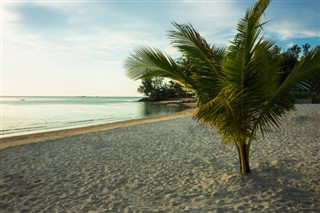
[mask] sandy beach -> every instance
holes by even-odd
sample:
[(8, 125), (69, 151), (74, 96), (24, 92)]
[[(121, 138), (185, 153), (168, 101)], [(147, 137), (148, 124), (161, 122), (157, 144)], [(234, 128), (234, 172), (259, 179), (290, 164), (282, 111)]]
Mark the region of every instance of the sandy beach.
[(253, 144), (250, 158), (252, 174), (245, 176), (240, 175), (238, 157), (234, 146), (221, 146), (213, 130), (209, 130), (192, 120), (191, 111), (187, 111), (174, 115), (108, 125), (1, 139), (0, 162), (0, 212), (320, 212), (320, 104), (299, 104), (296, 111), (289, 114), (280, 129), (270, 131), (264, 139), (260, 138)]

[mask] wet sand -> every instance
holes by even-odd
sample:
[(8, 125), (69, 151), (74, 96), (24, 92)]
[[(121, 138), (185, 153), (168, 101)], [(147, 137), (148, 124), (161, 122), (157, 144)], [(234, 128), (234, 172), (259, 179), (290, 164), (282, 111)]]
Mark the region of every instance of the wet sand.
[(283, 123), (282, 128), (270, 131), (264, 139), (260, 138), (252, 145), (251, 157), (252, 175), (240, 176), (237, 152), (233, 146), (220, 146), (214, 133), (193, 121), (191, 115), (186, 115), (172, 119), (148, 123), (143, 123), (108, 130), (82, 134), (40, 143), (28, 144), (4, 149), (0, 151), (0, 169), (1, 173), (0, 202), (1, 212), (132, 212), (136, 211), (147, 212), (319, 212), (320, 206), (320, 105), (297, 105), (298, 111), (291, 114)]

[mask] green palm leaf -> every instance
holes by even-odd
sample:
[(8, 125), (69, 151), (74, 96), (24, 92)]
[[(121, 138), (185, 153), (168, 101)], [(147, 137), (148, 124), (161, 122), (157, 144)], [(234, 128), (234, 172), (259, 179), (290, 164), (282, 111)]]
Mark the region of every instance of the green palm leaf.
[(168, 55), (164, 53), (157, 49), (148, 47), (142, 47), (142, 48), (134, 50), (134, 52), (125, 62), (125, 67), (127, 71), (127, 75), (131, 78), (136, 79), (146, 78), (155, 76), (155, 71), (158, 76), (171, 78), (175, 80), (178, 79), (180, 80), (184, 78), (183, 73), (179, 69), (179, 67), (173, 59)]
[[(220, 55), (216, 56), (212, 50), (212, 49), (219, 49), (214, 47), (210, 47), (206, 40), (190, 25), (180, 25), (174, 22), (173, 25), (178, 30), (173, 30), (169, 31), (169, 38), (174, 46), (178, 48), (183, 55), (187, 55), (193, 64), (195, 65), (203, 71), (207, 71), (207, 75), (221, 75), (221, 69), (220, 64), (218, 58)], [(223, 54), (220, 48), (216, 53)]]
[(311, 85), (320, 81), (320, 54), (319, 50), (316, 49), (312, 51), (297, 64), (287, 77), (286, 79), (270, 97), (268, 101), (264, 105), (259, 112), (257, 117), (255, 119), (254, 126), (252, 130), (252, 135), (254, 135), (259, 129), (262, 134), (266, 128), (270, 126), (278, 127), (282, 119), (286, 114), (284, 113), (294, 109), (294, 100), (303, 96), (311, 95), (310, 85)]
[[(207, 102), (210, 98), (215, 96), (220, 90), (218, 87), (220, 85), (216, 71), (222, 68), (216, 63), (215, 71), (211, 68), (215, 67), (210, 62), (217, 60), (222, 60), (225, 49), (223, 48), (207, 45), (207, 42), (202, 38), (198, 39), (199, 34), (191, 27), (187, 25), (181, 25), (175, 24), (175, 25), (179, 31), (170, 31), (171, 39), (175, 36), (180, 38), (176, 40), (176, 44), (183, 44), (182, 37), (186, 36), (184, 41), (188, 45), (177, 45), (181, 49), (185, 48), (187, 49), (193, 47), (195, 51), (185, 56), (191, 65), (187, 71), (184, 67), (179, 66), (168, 54), (164, 53), (157, 49), (148, 47), (142, 47), (134, 51), (125, 61), (125, 68), (129, 77), (135, 79), (148, 78), (157, 76), (169, 78), (176, 81), (196, 95), (198, 101), (198, 105), (201, 105)], [(203, 59), (204, 56), (206, 63), (200, 63)], [(203, 53), (201, 57), (197, 54), (200, 52)], [(200, 62), (195, 64), (195, 61)]]
[(236, 88), (231, 85), (223, 88), (219, 94), (213, 99), (199, 108), (194, 114), (195, 118), (200, 122), (203, 123), (207, 126), (212, 126), (217, 128), (217, 134), (222, 135), (222, 144), (242, 140), (246, 134), (243, 130), (240, 125), (240, 119), (237, 112), (240, 105), (239, 101), (239, 97), (243, 96), (243, 91), (240, 91)]

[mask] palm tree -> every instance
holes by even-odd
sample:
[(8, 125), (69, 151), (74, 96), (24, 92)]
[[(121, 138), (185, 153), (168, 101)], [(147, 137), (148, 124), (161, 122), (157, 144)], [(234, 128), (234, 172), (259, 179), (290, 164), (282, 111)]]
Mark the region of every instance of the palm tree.
[(249, 156), (251, 144), (256, 138), (258, 134), (264, 134), (269, 128), (278, 127), (287, 112), (294, 109), (294, 102), (297, 97), (310, 94), (309, 85), (320, 80), (320, 52), (315, 49), (309, 52), (293, 69), (283, 82), (280, 81), (282, 67), (273, 41), (265, 40), (261, 34), (264, 24), (261, 20), (263, 14), (271, 0), (259, 0), (247, 10), (245, 16), (239, 21), (237, 29), (238, 32), (227, 49), (209, 45), (203, 37), (189, 24), (181, 25), (173, 22), (175, 29), (168, 32), (171, 44), (181, 52), (184, 59), (188, 62), (188, 66), (181, 66), (169, 55), (157, 49), (149, 47), (142, 47), (137, 49), (125, 60), (125, 68), (129, 77), (133, 79), (140, 79), (158, 76), (168, 78), (179, 83), (186, 89), (194, 93), (197, 99), (198, 106), (193, 118), (207, 126), (214, 127), (222, 137), (221, 144), (231, 143), (235, 145), (239, 156), (241, 174), (250, 173)]

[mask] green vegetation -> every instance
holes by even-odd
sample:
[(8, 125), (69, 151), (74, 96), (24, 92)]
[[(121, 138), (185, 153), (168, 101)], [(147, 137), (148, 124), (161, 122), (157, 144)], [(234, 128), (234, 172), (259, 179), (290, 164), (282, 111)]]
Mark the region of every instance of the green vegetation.
[[(192, 94), (185, 92), (180, 84), (170, 81), (168, 83), (164, 83), (164, 78), (160, 77), (155, 77), (151, 78), (142, 79), (142, 82), (137, 91), (143, 94), (148, 97), (142, 100), (148, 100), (155, 101), (168, 99), (183, 98), (191, 97)], [(289, 48), (285, 51), (281, 51), (281, 48), (275, 45), (275, 56), (279, 57), (281, 62), (282, 72), (280, 79), (282, 84), (286, 78), (291, 71), (294, 67), (303, 57), (307, 56), (311, 48), (310, 44), (306, 43), (300, 47), (296, 44)], [(190, 72), (191, 62), (183, 58), (179, 58), (176, 62), (185, 75), (192, 75), (192, 72)], [(310, 85), (310, 89), (312, 92), (314, 98), (314, 102), (317, 102), (319, 100), (316, 100), (317, 96), (320, 92), (320, 85)], [(299, 97), (302, 98), (311, 98), (309, 97)], [(315, 47), (320, 49), (320, 46)], [(304, 52), (301, 55), (301, 50)]]
[[(306, 43), (300, 47), (296, 44), (289, 48), (285, 51), (281, 52), (281, 48), (277, 46), (275, 46), (276, 54), (276, 56), (280, 58), (281, 62), (282, 70), (281, 79), (281, 83), (283, 83), (289, 74), (292, 70), (297, 64), (297, 63), (305, 57), (310, 53), (310, 48), (311, 48), (310, 44)], [(310, 96), (302, 96), (298, 98), (311, 98), (310, 94), (312, 94), (313, 100), (315, 103), (320, 101), (318, 97), (320, 93), (320, 81), (314, 81), (313, 84), (309, 84), (309, 88), (312, 92), (308, 95)], [(320, 50), (320, 46), (316, 46), (315, 49)], [(302, 49), (302, 53), (301, 55), (301, 51)]]
[(173, 22), (175, 29), (168, 32), (171, 43), (182, 53), (183, 63), (187, 66), (182, 66), (165, 53), (155, 48), (143, 47), (135, 50), (125, 61), (125, 66), (128, 76), (133, 79), (140, 79), (156, 77), (165, 77), (177, 82), (196, 96), (198, 107), (194, 115), (196, 120), (208, 126), (215, 127), (218, 134), (222, 136), (221, 144), (234, 144), (239, 155), (240, 171), (243, 175), (250, 173), (249, 158), (251, 145), (259, 133), (264, 134), (270, 127), (278, 127), (287, 112), (294, 109), (294, 102), (297, 97), (312, 95), (310, 85), (319, 84), (320, 74), (320, 52), (318, 47), (309, 51), (300, 61), (295, 64), (290, 73), (283, 79), (283, 67), (281, 59), (277, 54), (279, 49), (275, 46), (273, 41), (265, 40), (261, 35), (265, 23), (260, 19), (271, 0), (259, 0), (247, 10), (245, 16), (239, 22), (237, 28), (238, 32), (227, 49), (211, 45), (190, 25), (181, 25)]
[(137, 91), (143, 94), (149, 98), (146, 100), (161, 100), (179, 98), (184, 98), (188, 96), (186, 92), (184, 91), (180, 85), (172, 81), (169, 81), (169, 83), (164, 83), (164, 78), (159, 77), (156, 77), (152, 78), (148, 78), (142, 79), (142, 83), (138, 89)]

